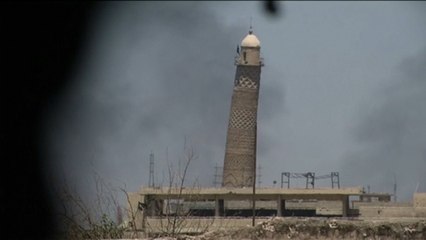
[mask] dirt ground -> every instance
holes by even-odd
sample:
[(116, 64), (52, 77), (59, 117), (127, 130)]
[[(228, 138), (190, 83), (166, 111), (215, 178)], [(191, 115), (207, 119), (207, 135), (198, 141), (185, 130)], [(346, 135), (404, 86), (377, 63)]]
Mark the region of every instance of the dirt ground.
[(367, 220), (351, 219), (325, 219), (303, 218), (280, 218), (276, 217), (260, 223), (254, 227), (248, 226), (233, 230), (214, 230), (198, 236), (182, 236), (178, 238), (161, 238), (163, 239), (208, 240), (249, 239), (255, 240), (272, 239), (302, 239), (306, 240), (311, 239), (376, 239), (384, 240), (391, 239), (426, 239), (426, 219), (371, 219)]

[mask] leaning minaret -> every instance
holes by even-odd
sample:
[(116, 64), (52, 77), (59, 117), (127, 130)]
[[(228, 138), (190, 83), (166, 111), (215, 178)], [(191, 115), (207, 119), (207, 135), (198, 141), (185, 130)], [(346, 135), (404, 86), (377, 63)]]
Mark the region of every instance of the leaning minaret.
[(253, 32), (251, 28), (248, 34), (241, 42), (241, 48), (237, 47), (237, 54), (235, 64), (237, 66), (234, 84), (227, 135), (223, 174), (223, 187), (249, 187), (253, 186), (253, 178), (255, 173), (256, 159), (256, 142), (257, 120), (257, 114), (260, 79), (261, 68), (263, 65), (260, 55), (260, 42)]

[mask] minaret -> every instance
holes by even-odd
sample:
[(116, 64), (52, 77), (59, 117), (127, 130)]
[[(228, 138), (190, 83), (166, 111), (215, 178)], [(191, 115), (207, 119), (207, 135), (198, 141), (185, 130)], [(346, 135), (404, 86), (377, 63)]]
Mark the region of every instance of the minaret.
[(261, 68), (263, 64), (260, 54), (260, 42), (250, 27), (249, 34), (241, 41), (241, 49), (237, 47), (237, 55), (235, 60), (236, 70), (227, 134), (222, 187), (253, 187), (253, 178), (255, 174), (256, 158), (256, 148), (257, 114), (260, 79)]

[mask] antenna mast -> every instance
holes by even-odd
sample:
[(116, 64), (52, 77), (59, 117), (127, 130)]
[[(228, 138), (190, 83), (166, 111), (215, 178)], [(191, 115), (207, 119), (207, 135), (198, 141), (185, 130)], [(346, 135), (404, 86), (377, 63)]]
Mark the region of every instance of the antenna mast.
[(394, 202), (397, 202), (397, 193), (396, 195), (397, 189), (397, 187), (396, 176), (394, 172), (394, 187), (393, 192), (394, 198)]
[(155, 186), (154, 179), (154, 155), (151, 151), (149, 158), (149, 187), (155, 188), (153, 187)]
[(252, 16), (250, 16), (250, 23), (249, 34), (252, 34), (253, 32), (253, 31), (252, 28), (253, 30), (252, 23)]
[(220, 178), (223, 176), (219, 173), (221, 169), (221, 166), (220, 168), (216, 162), (215, 171), (213, 183), (214, 187), (218, 187), (223, 183), (220, 180)]

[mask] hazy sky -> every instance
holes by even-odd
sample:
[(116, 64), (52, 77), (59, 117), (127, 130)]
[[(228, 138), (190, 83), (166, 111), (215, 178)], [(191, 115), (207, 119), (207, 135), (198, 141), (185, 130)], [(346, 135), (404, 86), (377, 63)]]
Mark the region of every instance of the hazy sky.
[[(371, 191), (392, 192), (395, 177), (398, 184), (398, 197), (402, 200), (409, 200), (415, 190), (426, 191), (426, 13), (426, 2), (278, 2), (282, 14), (275, 18), (265, 15), (261, 2), (103, 2), (98, 18), (91, 25), (86, 47), (73, 76), (73, 84), (57, 102), (46, 124), (46, 148), (51, 171), (66, 178), (85, 193), (90, 193), (93, 170), (115, 185), (125, 185), (129, 191), (135, 191), (142, 185), (147, 185), (149, 177), (149, 155), (151, 151), (155, 154), (155, 182), (166, 184), (168, 162), (176, 167), (182, 156), (184, 144), (194, 147), (199, 157), (190, 165), (189, 183), (197, 180), (202, 186), (212, 186), (215, 166), (223, 164), (227, 128), (235, 70), (233, 63), (237, 46), (246, 34), (252, 17), (254, 32), (261, 41), (261, 53), (265, 60), (265, 66), (262, 70), (258, 119), (258, 162), (262, 167), (262, 186), (271, 186), (274, 180), (280, 181), (281, 172), (315, 172), (318, 176), (339, 170), (342, 187), (370, 185)], [(329, 180), (317, 180), (317, 187), (330, 187)], [(304, 186), (302, 180), (294, 186)]]

